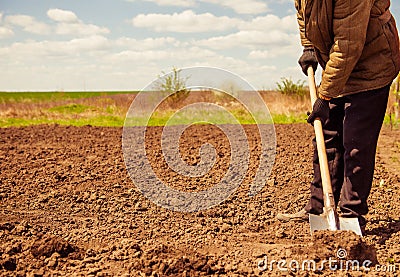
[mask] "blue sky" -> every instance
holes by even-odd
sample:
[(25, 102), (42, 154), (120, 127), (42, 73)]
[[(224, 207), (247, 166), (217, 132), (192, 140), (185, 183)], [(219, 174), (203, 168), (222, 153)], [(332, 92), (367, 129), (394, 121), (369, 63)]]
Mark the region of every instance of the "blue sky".
[[(296, 62), (301, 52), (295, 16), (293, 0), (199, 0), (84, 0), (1, 0), (0, 8), (0, 90), (16, 91), (59, 90), (140, 90), (162, 73), (170, 71), (172, 67), (209, 66), (225, 69), (241, 76), (258, 89), (274, 88), (276, 83), (282, 77), (290, 77), (295, 80), (304, 79)], [(392, 2), (392, 12), (396, 18), (400, 18), (400, 2)]]

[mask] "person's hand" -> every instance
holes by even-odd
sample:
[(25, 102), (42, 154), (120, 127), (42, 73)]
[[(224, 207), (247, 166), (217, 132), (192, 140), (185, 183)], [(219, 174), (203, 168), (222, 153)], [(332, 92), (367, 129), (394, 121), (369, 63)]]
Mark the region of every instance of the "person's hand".
[(330, 101), (319, 98), (318, 97), (313, 106), (313, 110), (309, 116), (308, 117), (307, 122), (311, 124), (313, 124), (314, 120), (318, 118), (320, 119), (323, 126), (325, 125), (329, 117), (329, 102)]
[(301, 66), (302, 70), (305, 75), (308, 75), (307, 70), (309, 66), (312, 66), (314, 73), (317, 69), (318, 65), (318, 61), (315, 54), (313, 47), (305, 47), (302, 55), (298, 61), (299, 65)]

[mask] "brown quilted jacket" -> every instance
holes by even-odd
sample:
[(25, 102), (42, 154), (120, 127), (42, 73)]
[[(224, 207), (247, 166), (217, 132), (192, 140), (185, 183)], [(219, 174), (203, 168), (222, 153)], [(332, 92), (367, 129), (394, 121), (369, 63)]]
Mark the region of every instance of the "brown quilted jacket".
[(400, 61), (399, 38), (395, 20), (389, 10), (390, 0), (295, 0), (302, 46), (314, 46), (319, 62), (324, 70), (319, 90), (322, 95), (330, 97), (337, 97), (380, 88), (390, 84), (397, 75), (400, 69)]

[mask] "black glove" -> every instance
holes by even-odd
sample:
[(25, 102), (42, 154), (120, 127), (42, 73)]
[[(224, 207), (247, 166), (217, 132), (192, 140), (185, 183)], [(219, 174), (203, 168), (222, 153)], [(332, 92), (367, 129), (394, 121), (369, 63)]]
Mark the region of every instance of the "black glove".
[(314, 120), (317, 118), (319, 118), (320, 119), (323, 126), (324, 126), (329, 118), (329, 102), (328, 100), (324, 100), (318, 97), (313, 106), (313, 110), (311, 114), (309, 116), (307, 120), (307, 122), (313, 124)]
[(305, 75), (308, 75), (307, 71), (309, 66), (312, 66), (314, 73), (317, 69), (318, 65), (318, 61), (316, 57), (314, 49), (311, 47), (305, 47), (302, 55), (298, 61), (299, 65), (301, 66), (302, 70)]

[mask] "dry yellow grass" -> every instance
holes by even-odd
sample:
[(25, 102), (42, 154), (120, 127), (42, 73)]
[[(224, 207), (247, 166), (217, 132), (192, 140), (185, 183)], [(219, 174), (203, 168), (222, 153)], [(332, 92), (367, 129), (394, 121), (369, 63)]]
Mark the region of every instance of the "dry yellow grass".
[(305, 115), (309, 111), (311, 106), (309, 97), (291, 96), (285, 95), (279, 92), (275, 91), (261, 91), (260, 93), (264, 101), (270, 110), (271, 114), (277, 114), (290, 116), (303, 114)]

